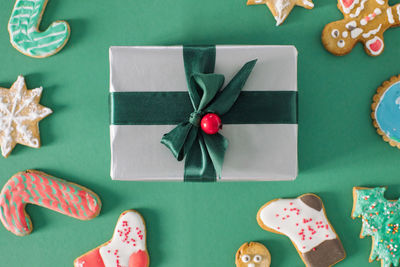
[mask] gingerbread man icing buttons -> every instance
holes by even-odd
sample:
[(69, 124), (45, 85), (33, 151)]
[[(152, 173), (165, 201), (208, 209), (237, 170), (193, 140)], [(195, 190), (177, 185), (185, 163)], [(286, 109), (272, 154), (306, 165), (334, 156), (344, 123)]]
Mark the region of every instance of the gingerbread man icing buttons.
[(237, 251), (235, 259), (236, 267), (269, 267), (271, 263), (271, 256), (269, 251), (263, 244), (256, 242), (246, 242)]
[(388, 0), (338, 0), (338, 8), (344, 14), (344, 19), (327, 24), (322, 33), (322, 42), (326, 49), (333, 54), (340, 56), (344, 55), (350, 52), (355, 45), (359, 42), (363, 43), (365, 51), (372, 56), (378, 56), (384, 51), (384, 43), (383, 34), (388, 28), (400, 25), (400, 4), (389, 7)]
[(400, 206), (398, 200), (387, 200), (384, 196), (386, 189), (385, 187), (370, 188), (358, 187), (353, 187), (353, 202), (352, 218), (361, 217), (362, 219), (362, 229), (360, 234), (360, 238), (367, 236), (372, 236), (372, 246), (369, 261), (380, 260), (382, 267), (399, 266), (400, 256), (400, 236), (399, 232), (400, 220)]
[(309, 267), (332, 266), (345, 258), (345, 253), (342, 244), (327, 218), (323, 204), (321, 200), (317, 195), (311, 194), (305, 194), (293, 199), (276, 199), (268, 202), (258, 211), (257, 218), (258, 224), (265, 230), (287, 236), (293, 243), (304, 262)]
[(276, 26), (278, 26), (283, 23), (289, 14), (292, 10), (295, 5), (303, 7), (307, 9), (312, 9), (314, 6), (312, 0), (248, 0), (247, 5), (258, 5), (262, 4), (267, 5), (274, 17), (276, 21)]
[(400, 104), (400, 75), (398, 76), (394, 76), (388, 81), (383, 82), (383, 84), (377, 89), (377, 93), (373, 96), (372, 111), (371, 116), (373, 120), (373, 124), (377, 130), (378, 134), (383, 137), (384, 141), (388, 142), (391, 146), (396, 147), (400, 149)]
[(39, 121), (51, 114), (52, 110), (39, 104), (43, 88), (42, 87), (30, 90), (28, 90), (26, 86), (24, 76), (19, 76), (17, 80), (10, 89), (2, 88), (0, 86), (0, 144), (1, 152), (4, 157), (8, 157), (16, 145), (17, 143), (34, 148), (40, 148), (40, 143), (39, 127), (38, 125)]
[(121, 214), (117, 222), (114, 233), (111, 240), (77, 258), (74, 262), (74, 267), (107, 267), (111, 266), (136, 267), (148, 267), (150, 261), (146, 246), (146, 229), (143, 217), (136, 210), (127, 210)]

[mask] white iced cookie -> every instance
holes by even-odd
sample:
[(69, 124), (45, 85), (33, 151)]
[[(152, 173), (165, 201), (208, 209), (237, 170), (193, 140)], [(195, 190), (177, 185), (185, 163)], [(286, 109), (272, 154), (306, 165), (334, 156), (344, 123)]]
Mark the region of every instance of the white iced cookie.
[(259, 211), (257, 215), (257, 220), (259, 224), (263, 229), (288, 236), (295, 246), (306, 265), (312, 267), (331, 266), (345, 258), (345, 252), (341, 243), (337, 235), (328, 220), (326, 216), (322, 201), (319, 197), (313, 194), (306, 194), (294, 199), (275, 199), (265, 204)]
[(149, 267), (149, 256), (146, 247), (146, 232), (145, 223), (141, 215), (137, 212), (133, 210), (129, 210), (122, 213), (117, 223), (112, 239), (108, 242), (81, 256), (74, 261), (74, 267), (115, 267), (119, 266), (128, 267)]
[(276, 21), (276, 26), (278, 26), (283, 23), (289, 14), (292, 10), (295, 5), (303, 7), (307, 9), (312, 9), (314, 6), (312, 0), (248, 0), (246, 5), (257, 5), (262, 4), (267, 5), (274, 17)]
[(17, 80), (10, 89), (0, 87), (0, 144), (2, 155), (6, 158), (12, 151), (17, 143), (34, 148), (40, 148), (40, 143), (39, 127), (38, 122), (53, 112), (50, 109), (39, 104), (42, 92), (42, 87), (30, 90), (27, 89), (24, 77), (20, 75)]

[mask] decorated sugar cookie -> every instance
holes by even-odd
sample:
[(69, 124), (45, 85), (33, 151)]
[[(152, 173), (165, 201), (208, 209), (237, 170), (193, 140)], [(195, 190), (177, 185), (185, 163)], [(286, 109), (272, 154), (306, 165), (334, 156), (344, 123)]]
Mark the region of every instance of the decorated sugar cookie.
[(307, 9), (312, 9), (314, 6), (312, 0), (248, 0), (246, 5), (257, 5), (262, 4), (267, 5), (274, 17), (276, 21), (276, 26), (278, 26), (283, 23), (289, 14), (292, 10), (295, 5), (303, 7)]
[(142, 217), (137, 211), (131, 210), (127, 210), (121, 214), (118, 220), (112, 239), (104, 244), (92, 250), (81, 256), (74, 261), (74, 267), (112, 267), (116, 266), (131, 267), (149, 267), (149, 257), (146, 246), (146, 231), (144, 219)]
[(342, 244), (327, 218), (323, 204), (320, 198), (313, 194), (305, 194), (293, 199), (275, 199), (267, 203), (258, 211), (257, 218), (258, 224), (265, 230), (287, 236), (293, 243), (304, 262), (309, 267), (332, 266), (345, 258), (345, 253)]
[(235, 261), (237, 267), (269, 267), (271, 263), (271, 256), (269, 251), (263, 244), (256, 242), (251, 242), (247, 243), (244, 243), (239, 249), (236, 254)]
[(400, 236), (399, 232), (400, 218), (400, 206), (398, 200), (387, 200), (384, 196), (386, 189), (385, 187), (372, 188), (354, 187), (353, 190), (353, 205), (352, 218), (361, 217), (362, 219), (362, 229), (360, 235), (361, 238), (368, 236), (372, 236), (372, 248), (369, 261), (380, 260), (382, 267), (399, 266), (400, 254)]
[(0, 219), (6, 229), (16, 235), (22, 236), (30, 234), (33, 229), (31, 220), (25, 209), (26, 204), (35, 204), (61, 213), (81, 220), (89, 220), (95, 217), (99, 214), (101, 207), (101, 203), (99, 197), (87, 188), (59, 179), (39, 171), (32, 170), (18, 173), (11, 177), (1, 190), (0, 197)]
[(326, 49), (333, 54), (341, 56), (350, 52), (355, 45), (359, 42), (363, 43), (365, 51), (372, 56), (378, 56), (383, 52), (384, 48), (383, 33), (389, 28), (400, 25), (400, 4), (389, 7), (388, 0), (338, 0), (338, 8), (344, 14), (344, 19), (327, 24), (322, 33), (322, 42)]
[(24, 78), (23, 76), (19, 76), (17, 80), (10, 89), (2, 88), (0, 86), (0, 144), (2, 155), (7, 158), (17, 143), (34, 148), (40, 148), (40, 142), (39, 127), (38, 122), (53, 112), (49, 109), (39, 104), (40, 99), (42, 92), (42, 87), (30, 90), (27, 89)]
[(374, 126), (377, 128), (377, 132), (382, 135), (383, 139), (391, 145), (400, 149), (400, 75), (398, 76), (394, 76), (388, 81), (386, 81), (378, 88), (377, 93), (373, 98), (372, 110), (371, 117), (372, 117)]
[(70, 28), (67, 22), (63, 21), (58, 21), (54, 22), (43, 32), (39, 32), (38, 28), (48, 0), (16, 0), (16, 2), (9, 21), (8, 28), (11, 44), (20, 52), (30, 57), (39, 58), (47, 57), (55, 54), (63, 48), (69, 39), (70, 33)]

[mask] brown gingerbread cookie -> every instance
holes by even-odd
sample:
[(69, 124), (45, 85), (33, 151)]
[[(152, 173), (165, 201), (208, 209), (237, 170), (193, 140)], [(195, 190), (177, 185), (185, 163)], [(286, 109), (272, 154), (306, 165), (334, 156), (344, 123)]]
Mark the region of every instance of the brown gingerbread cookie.
[(236, 267), (269, 267), (271, 263), (271, 256), (269, 251), (263, 244), (256, 242), (246, 242), (237, 250), (235, 261)]
[(389, 7), (388, 0), (338, 0), (338, 8), (344, 14), (344, 19), (327, 24), (322, 33), (322, 42), (326, 49), (333, 54), (340, 56), (344, 55), (350, 52), (355, 45), (359, 42), (363, 43), (365, 51), (372, 56), (378, 56), (383, 52), (384, 48), (383, 34), (388, 28), (400, 25), (400, 4)]

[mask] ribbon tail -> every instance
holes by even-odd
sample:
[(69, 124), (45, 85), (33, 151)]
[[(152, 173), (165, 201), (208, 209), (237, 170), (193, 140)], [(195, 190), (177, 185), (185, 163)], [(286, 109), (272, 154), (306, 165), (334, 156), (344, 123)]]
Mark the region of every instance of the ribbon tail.
[[(185, 157), (185, 155), (190, 148), (194, 141), (193, 134), (194, 130), (193, 125), (187, 122), (178, 124), (173, 130), (163, 136), (161, 140), (161, 143), (168, 147), (168, 148), (172, 153), (177, 160), (180, 161)], [(191, 143), (187, 142), (187, 140), (191, 140)]]
[(222, 168), (224, 160), (225, 153), (228, 146), (228, 141), (225, 137), (218, 133), (213, 135), (208, 135), (204, 133), (202, 133), (207, 149), (215, 170), (217, 176), (220, 180), (222, 172)]
[(199, 182), (207, 182), (207, 181), (211, 182), (216, 181), (216, 173), (214, 168), (213, 163), (207, 150), (207, 148), (202, 134), (198, 134), (197, 139), (192, 145), (190, 150), (187, 154), (185, 160), (184, 181)]
[(215, 98), (207, 108), (205, 111), (215, 113), (222, 115), (229, 111), (236, 101), (249, 76), (253, 69), (255, 65), (257, 60), (253, 60), (246, 63), (232, 79), (224, 89), (218, 94), (217, 94)]

